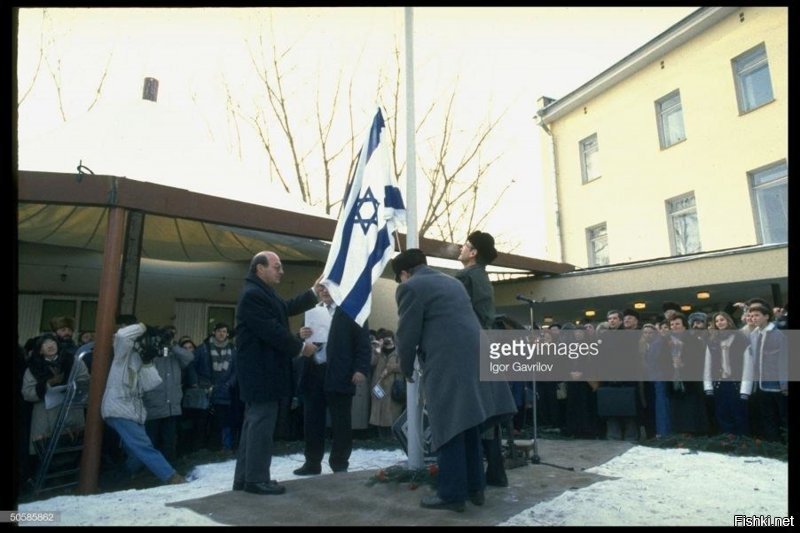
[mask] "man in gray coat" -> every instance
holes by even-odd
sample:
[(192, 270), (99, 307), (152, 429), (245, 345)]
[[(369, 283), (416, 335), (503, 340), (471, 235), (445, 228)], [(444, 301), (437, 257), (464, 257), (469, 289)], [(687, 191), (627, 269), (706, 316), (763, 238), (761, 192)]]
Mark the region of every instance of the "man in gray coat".
[(482, 424), (499, 416), (514, 413), (516, 409), (510, 390), (503, 382), (481, 382), (479, 378), (479, 356), (481, 328), (463, 284), (454, 278), (428, 267), (424, 253), (418, 249), (409, 249), (395, 257), (392, 264), (399, 285), (396, 292), (399, 318), (396, 344), (402, 371), (408, 381), (412, 379), (415, 358), (419, 355), (421, 370), (420, 386), (430, 421), (432, 450), (437, 451), (439, 468), (437, 494), (423, 497), (420, 505), (425, 508), (464, 511), (467, 497), (476, 505), (483, 505), (485, 482), (480, 435)]

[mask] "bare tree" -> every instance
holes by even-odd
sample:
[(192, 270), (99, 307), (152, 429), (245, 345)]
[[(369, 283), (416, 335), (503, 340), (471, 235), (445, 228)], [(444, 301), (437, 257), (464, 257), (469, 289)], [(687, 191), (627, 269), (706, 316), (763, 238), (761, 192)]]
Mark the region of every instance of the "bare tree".
[[(42, 9), (42, 20), (39, 41), (37, 65), (27, 88), (18, 99), (18, 107), (22, 105), (30, 93), (40, 80), (39, 76), (42, 64), (46, 65), (48, 73), (53, 81), (60, 118), (65, 123), (68, 119), (68, 114), (66, 110), (63, 96), (65, 89), (62, 71), (62, 59), (60, 45), (52, 28), (52, 21), (47, 9)], [(86, 110), (91, 110), (99, 100), (102, 94), (103, 86), (110, 70), (111, 63), (113, 56), (113, 51), (109, 56), (100, 75), (91, 101)]]
[[(238, 135), (238, 120), (243, 120), (252, 128), (267, 156), (271, 174), (289, 194), (296, 190), (302, 200), (310, 205), (321, 205), (329, 215), (340, 204), (345, 182), (337, 172), (343, 166), (337, 162), (343, 159), (347, 167), (346, 176), (352, 175), (356, 162), (356, 130), (353, 117), (352, 98), (354, 78), (344, 82), (344, 74), (340, 72), (329, 101), (325, 101), (317, 87), (311, 120), (316, 135), (305, 138), (297, 133), (307, 124), (306, 117), (299, 116), (297, 102), (291, 100), (291, 75), (294, 69), (284, 66), (292, 51), (292, 46), (280, 50), (274, 39), (267, 45), (261, 33), (255, 47), (250, 47), (250, 59), (261, 85), (262, 100), (247, 108), (235, 100), (229, 87), (225, 84), (227, 97), (226, 106), (228, 115), (234, 123)], [(344, 136), (333, 134), (334, 126), (341, 121), (344, 112), (349, 130)]]
[[(487, 207), (479, 209), (479, 189), (492, 164), (499, 159), (500, 155), (490, 157), (485, 163), (481, 158), (488, 140), (505, 113), (494, 119), (489, 118), (479, 125), (471, 139), (465, 144), (456, 142), (454, 135), (456, 120), (454, 106), (458, 93), (458, 84), (456, 80), (448, 97), (441, 123), (432, 123), (432, 117), (437, 106), (437, 101), (430, 102), (415, 127), (417, 137), (427, 122), (437, 142), (430, 144), (426, 161), (423, 151), (418, 154), (421, 170), (427, 181), (427, 206), (419, 228), (419, 237), (431, 237), (450, 242), (455, 242), (474, 229), (483, 225), (513, 182), (507, 179), (499, 195), (493, 190), (494, 201)], [(400, 50), (396, 42), (394, 51), (395, 67), (394, 74), (387, 85), (391, 85), (389, 105), (384, 105), (390, 114), (389, 129), (396, 175), (399, 180), (406, 163), (399, 160), (397, 137), (398, 126), (397, 120), (400, 98), (400, 82), (402, 74), (400, 63)]]
[[(343, 166), (333, 164), (345, 154), (349, 155), (348, 177), (352, 175), (357, 155), (356, 127), (353, 122), (353, 78), (343, 82), (345, 75), (340, 71), (330, 99), (325, 100), (317, 87), (314, 108), (316, 140), (313, 145), (300, 143), (301, 121), (292, 113), (299, 108), (290, 99), (292, 94), (290, 76), (293, 69), (286, 66), (293, 47), (279, 48), (273, 39), (269, 46), (265, 46), (263, 34), (258, 36), (256, 51), (251, 50), (251, 62), (261, 83), (264, 97), (262, 103), (247, 111), (229, 95), (227, 105), (230, 115), (244, 118), (251, 125), (268, 157), (271, 170), (287, 192), (297, 191), (304, 202), (313, 205), (321, 203), (329, 214), (340, 201), (334, 194), (333, 184), (343, 181), (337, 172)], [(431, 132), (429, 138), (434, 139), (419, 156), (419, 164), (426, 183), (427, 207), (419, 229), (420, 237), (430, 237), (453, 242), (484, 223), (514, 181), (507, 179), (500, 193), (493, 187), (491, 202), (481, 204), (480, 188), (500, 154), (489, 155), (488, 141), (503, 117), (485, 119), (468, 139), (463, 138), (455, 110), (459, 86), (455, 82), (444, 106), (435, 100), (427, 104), (415, 128), (417, 136), (423, 130)], [(395, 42), (393, 70), (379, 77), (377, 90), (386, 118), (395, 176), (399, 179), (404, 172), (406, 161), (400, 151), (397, 137), (402, 75), (400, 47)], [(350, 135), (343, 139), (332, 135), (334, 122), (346, 113)], [(323, 198), (317, 198), (314, 190), (324, 190)], [(441, 123), (433, 123), (437, 112), (441, 117)], [(320, 168), (319, 174), (312, 174), (311, 168)]]

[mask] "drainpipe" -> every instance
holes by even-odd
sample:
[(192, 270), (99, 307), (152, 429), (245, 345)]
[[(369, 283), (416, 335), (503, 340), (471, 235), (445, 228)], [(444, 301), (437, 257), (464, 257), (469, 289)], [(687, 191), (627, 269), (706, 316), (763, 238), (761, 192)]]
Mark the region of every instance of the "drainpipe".
[[(552, 201), (555, 214), (556, 248), (556, 256), (558, 261), (565, 262), (563, 251), (564, 247), (561, 229), (561, 224), (559, 202), (559, 195), (557, 179), (557, 172), (556, 149), (554, 139), (551, 131), (544, 122), (541, 114), (537, 113), (534, 117), (538, 126), (542, 128), (546, 133), (550, 144), (550, 157), (551, 161), (550, 176), (552, 188)], [(554, 102), (554, 99), (547, 97), (542, 97), (537, 100), (539, 111)]]

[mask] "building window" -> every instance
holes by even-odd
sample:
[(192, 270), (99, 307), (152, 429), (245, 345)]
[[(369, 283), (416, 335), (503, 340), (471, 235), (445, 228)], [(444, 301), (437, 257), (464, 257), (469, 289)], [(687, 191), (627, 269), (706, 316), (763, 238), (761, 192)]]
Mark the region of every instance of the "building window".
[(679, 91), (676, 91), (655, 102), (656, 106), (660, 144), (662, 149), (667, 148), (677, 143), (686, 139), (682, 110), (682, 106)]
[(764, 244), (781, 243), (788, 241), (788, 177), (786, 162), (782, 162), (763, 169), (749, 173), (750, 184), (753, 198), (756, 227), (760, 242)]
[(739, 109), (740, 113), (745, 113), (772, 101), (773, 97), (769, 68), (765, 47), (763, 43), (758, 46), (732, 60)]
[(588, 251), (589, 263), (590, 267), (609, 265), (608, 244), (607, 227), (604, 223), (593, 227), (586, 229)]
[(84, 331), (94, 331), (97, 309), (97, 301), (69, 298), (62, 299), (52, 298), (46, 298), (42, 300), (40, 320), (40, 331), (50, 331), (50, 320), (55, 317), (62, 316), (67, 316), (76, 319), (76, 331), (73, 332), (73, 338), (77, 340), (78, 334)]
[(599, 149), (597, 135), (593, 134), (580, 142), (581, 169), (582, 173), (582, 179), (583, 183), (591, 181), (600, 177), (598, 154)]
[(694, 192), (667, 201), (667, 207), (671, 246), (673, 255), (682, 255), (700, 252), (701, 248), (697, 213)]

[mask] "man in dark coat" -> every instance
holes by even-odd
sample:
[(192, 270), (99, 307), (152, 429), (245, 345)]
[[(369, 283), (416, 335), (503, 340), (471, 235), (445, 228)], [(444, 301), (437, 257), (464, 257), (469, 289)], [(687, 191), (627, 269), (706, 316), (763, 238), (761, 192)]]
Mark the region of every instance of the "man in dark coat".
[(234, 476), (233, 490), (243, 490), (257, 494), (283, 494), (286, 488), (270, 480), (273, 436), (278, 413), (278, 400), (292, 398), (292, 359), (299, 354), (310, 355), (316, 351), (314, 344), (302, 341), (289, 330), (288, 317), (308, 310), (317, 303), (317, 288), (309, 289), (289, 300), (282, 299), (272, 287), (279, 284), (283, 274), (280, 258), (273, 252), (263, 251), (254, 256), (237, 304), (235, 332), (237, 344), (236, 364), (240, 397), (245, 403), (245, 414)]
[(433, 509), (446, 509), (462, 512), (467, 496), (476, 505), (483, 505), (485, 483), (480, 436), (482, 424), (498, 416), (513, 415), (516, 409), (510, 390), (503, 382), (481, 382), (479, 378), (479, 359), (481, 328), (464, 285), (454, 278), (428, 267), (424, 253), (418, 249), (409, 249), (397, 256), (391, 263), (399, 284), (396, 294), (398, 309), (397, 351), (400, 355), (401, 368), (408, 381), (412, 380), (415, 358), (419, 355), (421, 370), (420, 386), (430, 421), (432, 449), (438, 452), (439, 468), (437, 494), (423, 497), (421, 507)]
[[(491, 234), (479, 231), (473, 231), (467, 238), (460, 251), (458, 259), (465, 267), (461, 270), (456, 272), (454, 276), (463, 283), (470, 298), (472, 307), (483, 329), (493, 329), (496, 315), (493, 287), (486, 271), (486, 265), (491, 264), (497, 256), (494, 239)], [(502, 449), (500, 425), (496, 425), (486, 430), (482, 436), (482, 445), (487, 462), (486, 475), (486, 485), (504, 487), (508, 485), (507, 475), (505, 471)]]
[[(324, 453), (326, 411), (330, 410), (332, 442), (329, 458), (329, 464), (333, 472), (346, 472), (349, 465), (349, 458), (352, 451), (352, 401), (356, 391), (356, 385), (365, 382), (371, 364), (371, 347), (368, 325), (360, 326), (335, 303), (326, 288), (322, 287), (319, 291), (321, 301), (320, 308), (331, 315), (327, 341), (318, 341), (318, 352), (304, 358), (299, 388), (303, 396), (304, 413), (305, 463), (293, 473), (297, 475), (315, 475), (321, 473), (321, 463)], [(307, 340), (314, 332), (307, 325), (300, 330), (300, 337)]]

